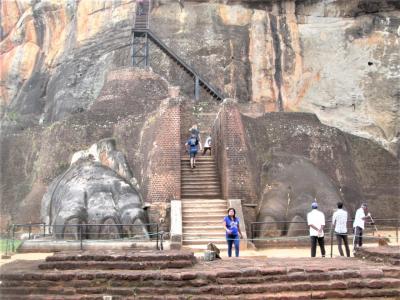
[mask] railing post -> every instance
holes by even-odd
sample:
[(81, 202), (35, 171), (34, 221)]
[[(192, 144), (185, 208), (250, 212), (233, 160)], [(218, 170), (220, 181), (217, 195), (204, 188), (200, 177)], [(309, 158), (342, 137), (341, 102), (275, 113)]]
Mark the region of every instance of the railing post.
[(396, 231), (396, 241), (398, 245), (399, 243), (399, 230), (400, 220), (397, 220)]
[(9, 223), (7, 225), (7, 235), (6, 246), (5, 257), (8, 257), (9, 255), (8, 251), (10, 239), (10, 233), (11, 227)]
[(156, 227), (156, 249), (159, 250), (160, 250), (159, 247), (159, 226), (157, 222)]
[(162, 231), (160, 234), (160, 250), (163, 250), (163, 236), (164, 232)]
[(250, 224), (251, 236), (251, 242), (254, 243), (254, 233), (253, 229), (254, 227), (254, 223), (252, 223)]
[(199, 77), (197, 76), (195, 76), (195, 99), (197, 102), (200, 98), (200, 92)]
[(13, 223), (12, 228), (12, 251), (14, 254), (15, 250), (15, 227)]
[(333, 227), (331, 227), (330, 233), (331, 239), (331, 243), (330, 256), (332, 259), (333, 255)]
[(83, 248), (82, 235), (82, 224), (79, 224), (79, 228), (80, 228), (79, 232), (80, 236), (80, 249), (82, 252)]
[(32, 228), (31, 221), (29, 225), (29, 229), (28, 240), (32, 239), (31, 238), (31, 232)]
[(43, 223), (43, 237), (47, 236), (46, 235), (46, 223)]
[(149, 43), (148, 34), (146, 31), (145, 36), (145, 40), (146, 38), (145, 44), (146, 42), (145, 47), (145, 67), (148, 67), (149, 63)]

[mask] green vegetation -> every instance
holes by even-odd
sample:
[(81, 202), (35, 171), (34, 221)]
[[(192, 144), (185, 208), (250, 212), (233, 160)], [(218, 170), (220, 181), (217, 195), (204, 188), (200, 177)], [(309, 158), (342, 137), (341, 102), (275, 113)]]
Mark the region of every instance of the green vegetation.
[[(0, 239), (0, 253), (2, 253), (2, 254), (6, 252), (7, 243), (7, 239)], [(22, 241), (20, 240), (14, 240), (14, 245), (14, 249), (16, 249), (21, 245)], [(13, 242), (10, 238), (10, 240), (8, 240), (8, 252), (11, 252), (12, 248), (12, 242)]]

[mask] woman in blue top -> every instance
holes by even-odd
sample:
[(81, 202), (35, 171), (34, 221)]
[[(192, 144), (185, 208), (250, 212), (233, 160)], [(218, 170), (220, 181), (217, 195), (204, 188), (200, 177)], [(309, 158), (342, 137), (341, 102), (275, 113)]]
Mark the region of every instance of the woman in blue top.
[(232, 246), (234, 243), (235, 247), (235, 256), (238, 257), (239, 255), (239, 242), (241, 237), (242, 239), (242, 234), (240, 230), (239, 222), (239, 218), (236, 217), (236, 212), (234, 208), (229, 208), (228, 210), (228, 214), (224, 219), (224, 225), (226, 232), (226, 236), (228, 247), (228, 256), (231, 257), (232, 255)]

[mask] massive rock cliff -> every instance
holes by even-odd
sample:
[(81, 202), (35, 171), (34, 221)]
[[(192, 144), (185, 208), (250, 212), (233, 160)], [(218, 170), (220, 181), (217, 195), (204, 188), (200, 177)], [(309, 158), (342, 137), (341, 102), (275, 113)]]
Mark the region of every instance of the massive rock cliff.
[[(227, 96), (238, 99), (247, 115), (258, 116), (267, 111), (308, 112), (315, 113), (323, 124), (372, 140), (399, 158), (399, 83), (400, 2), (392, 0), (369, 0), (329, 1), (325, 0), (215, 1), (185, 1), (183, 7), (176, 1), (161, 0), (153, 2), (150, 18), (150, 29), (163, 41)], [(47, 184), (65, 169), (69, 153), (80, 146), (86, 146), (112, 134), (106, 112), (115, 117), (126, 112), (112, 105), (105, 107), (93, 104), (99, 96), (109, 70), (131, 65), (131, 33), (136, 7), (135, 0), (94, 1), (90, 0), (72, 1), (45, 0), (39, 1), (16, 1), (1, 1), (0, 55), (1, 179), (2, 210), (15, 215), (21, 203), (33, 205), (29, 199), (39, 199)], [(189, 96), (192, 92), (192, 79), (151, 43), (150, 48), (150, 66), (172, 84), (180, 85)], [(158, 89), (148, 85), (143, 96), (164, 99), (166, 87)], [(78, 137), (67, 129), (82, 127)], [(92, 120), (93, 111), (105, 110)], [(105, 127), (103, 131), (90, 124), (100, 124)], [(125, 134), (118, 128), (117, 132), (121, 137)], [(74, 144), (63, 146), (69, 140)]]
[[(215, 85), (225, 91), (226, 95), (254, 105), (260, 111), (303, 111), (316, 113), (323, 123), (376, 141), (397, 155), (399, 127), (399, 81), (400, 3), (392, 0), (374, 1), (359, 0), (345, 1), (327, 1), (284, 0), (280, 1), (239, 1), (209, 2), (185, 1), (183, 9), (176, 1), (154, 1), (150, 18), (150, 27), (162, 40)], [(97, 96), (101, 88), (106, 70), (130, 63), (129, 53), (130, 31), (134, 19), (135, 1), (17, 1), (2, 1), (1, 46), (1, 110), (3, 121), (24, 128), (38, 122), (54, 122), (71, 113), (87, 108)], [(172, 82), (178, 82), (191, 92), (190, 80), (152, 45), (151, 50), (151, 66)]]

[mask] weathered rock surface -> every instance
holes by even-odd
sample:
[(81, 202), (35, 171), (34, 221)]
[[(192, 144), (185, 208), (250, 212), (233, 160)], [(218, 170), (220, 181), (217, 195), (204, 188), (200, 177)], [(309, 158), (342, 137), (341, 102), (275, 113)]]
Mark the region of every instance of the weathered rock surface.
[[(386, 173), (398, 168), (399, 148), (399, 40), (400, 4), (393, 0), (375, 1), (363, 0), (341, 1), (220, 1), (209, 3), (198, 1), (185, 1), (183, 10), (176, 1), (160, 1), (152, 7), (150, 29), (201, 74), (228, 96), (239, 99), (245, 111), (253, 115), (261, 115), (266, 111), (314, 112), (322, 123), (373, 141), (377, 144), (349, 135), (351, 146), (347, 145), (341, 164), (355, 168), (347, 173), (327, 160), (324, 173), (347, 190), (346, 197), (355, 203), (364, 197), (389, 204), (398, 184), (398, 173)], [(131, 29), (135, 12), (135, 2), (129, 0), (97, 1), (18, 1), (1, 1), (0, 64), (1, 69), (0, 100), (1, 132), (0, 137), (1, 219), (5, 224), (11, 215), (14, 221), (25, 221), (28, 215), (33, 221), (39, 218), (40, 200), (50, 182), (68, 168), (72, 153), (86, 148), (104, 138), (114, 137), (135, 173), (143, 197), (151, 196), (148, 186), (158, 175), (157, 164), (166, 164), (157, 154), (162, 145), (154, 142), (160, 135), (164, 124), (160, 121), (164, 111), (174, 105), (168, 98), (168, 84), (157, 76), (136, 70), (130, 75), (119, 74), (107, 81), (106, 75), (110, 70), (130, 64)], [(150, 66), (174, 85), (180, 85), (186, 94), (191, 95), (193, 91), (193, 80), (151, 44)], [(314, 160), (336, 146), (327, 138), (322, 149), (310, 150)], [(125, 80), (136, 76), (146, 82)], [(276, 147), (275, 141), (259, 151)], [(397, 161), (385, 151), (382, 146), (396, 156)], [(392, 206), (388, 205), (384, 213), (391, 213)], [(101, 90), (105, 82), (109, 89)], [(177, 197), (171, 192), (165, 197)]]
[[(255, 183), (257, 198), (260, 199), (256, 218), (260, 221), (285, 221), (306, 220), (306, 212), (310, 210), (310, 205), (315, 197), (327, 219), (331, 218), (332, 210), (338, 201), (342, 201), (351, 217), (362, 202), (368, 202), (370, 210), (377, 218), (397, 218), (400, 207), (399, 197), (400, 193), (399, 181), (400, 175), (400, 168), (398, 160), (390, 153), (368, 140), (345, 133), (335, 128), (321, 124), (314, 115), (301, 113), (268, 113), (259, 118), (242, 117), (245, 128), (249, 146), (249, 162)], [(276, 228), (272, 228), (273, 234), (277, 235), (293, 231), (295, 228), (288, 228), (282, 224)]]
[[(68, 169), (73, 155), (78, 151), (89, 148), (93, 143), (98, 145), (96, 153), (99, 161), (103, 164), (112, 168), (127, 180), (139, 187), (139, 191), (143, 198), (152, 202), (152, 189), (150, 185), (154, 179), (166, 172), (167, 178), (169, 173), (159, 167), (161, 159), (157, 153), (163, 146), (158, 139), (160, 135), (166, 135), (161, 131), (169, 128), (162, 120), (165, 113), (178, 100), (170, 99), (168, 95), (168, 84), (158, 76), (144, 70), (122, 69), (109, 73), (105, 85), (100, 95), (87, 111), (77, 112), (62, 120), (54, 123), (50, 126), (36, 126), (22, 131), (10, 132), (2, 132), (1, 139), (1, 215), (4, 226), (11, 218), (13, 222), (35, 222), (40, 219), (41, 200), (48, 186), (56, 178)], [(118, 145), (118, 149), (127, 156), (125, 161), (118, 158), (119, 154), (115, 152), (106, 139), (112, 137)], [(173, 197), (167, 192), (165, 197)]]
[[(397, 155), (399, 150), (399, 74), (398, 61), (400, 6), (398, 1), (389, 0), (379, 1), (356, 0), (350, 1), (219, 1), (211, 3), (196, 1), (185, 1), (183, 10), (175, 0), (153, 2), (150, 27), (164, 42), (226, 94), (243, 102), (258, 103), (260, 111), (303, 111), (316, 113), (322, 122), (354, 134), (376, 141)], [(2, 73), (1, 100), (3, 128), (24, 128), (38, 122), (51, 122), (59, 120), (76, 111), (86, 110), (99, 94), (107, 70), (130, 63), (129, 53), (130, 33), (135, 11), (135, 1), (90, 1), (68, 2), (46, 0), (38, 2), (2, 1), (2, 27), (0, 48)], [(179, 83), (187, 93), (192, 93), (192, 79), (151, 44), (151, 66), (173, 83)]]

